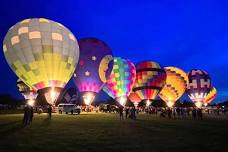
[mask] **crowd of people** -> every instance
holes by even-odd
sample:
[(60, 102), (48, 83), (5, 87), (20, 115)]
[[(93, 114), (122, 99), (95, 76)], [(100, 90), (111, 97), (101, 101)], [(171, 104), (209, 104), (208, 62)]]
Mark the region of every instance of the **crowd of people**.
[(136, 108), (134, 107), (125, 107), (125, 109), (122, 105), (121, 107), (120, 105), (119, 110), (118, 112), (120, 116), (120, 120), (123, 120), (124, 118), (124, 110), (125, 112), (125, 119), (129, 119), (128, 118), (132, 119), (136, 119)]

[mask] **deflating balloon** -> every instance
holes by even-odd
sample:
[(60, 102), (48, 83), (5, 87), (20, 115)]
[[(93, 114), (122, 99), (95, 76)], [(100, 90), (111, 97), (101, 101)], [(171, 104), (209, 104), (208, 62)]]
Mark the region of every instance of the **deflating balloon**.
[(202, 105), (205, 99), (205, 98), (209, 92), (211, 87), (211, 81), (209, 76), (207, 72), (201, 70), (193, 69), (195, 70), (191, 70), (188, 74), (189, 83), (186, 90), (189, 97), (196, 105), (196, 106), (200, 108)]
[(166, 73), (163, 68), (161, 68), (159, 64), (155, 62), (151, 61), (143, 61), (136, 65), (136, 79), (135, 84), (133, 90), (142, 100), (147, 100), (147, 101), (155, 99), (158, 94), (161, 90), (165, 84), (166, 78)]
[(79, 96), (79, 94), (77, 89), (75, 88), (67, 88), (69, 89), (64, 89), (61, 93), (59, 97), (57, 102), (58, 102), (57, 104), (61, 103), (74, 104), (81, 104), (78, 102)]
[(84, 101), (88, 105), (90, 105), (96, 94), (97, 93), (102, 89), (104, 83), (106, 83), (106, 79), (108, 78), (111, 73), (113, 65), (113, 61), (112, 52), (108, 45), (104, 42), (98, 39), (94, 38), (84, 38), (79, 41), (80, 53), (79, 65), (77, 67), (74, 76), (74, 81), (79, 90), (82, 94)]
[[(33, 18), (24, 20), (11, 27), (5, 37), (3, 47), (5, 57), (9, 65), (19, 78), (30, 87), (39, 90), (46, 88), (63, 88), (71, 77), (75, 69), (79, 56), (79, 49), (77, 41), (73, 34), (65, 27), (61, 24), (47, 19), (41, 18)], [(55, 101), (49, 100), (47, 101), (51, 104)]]
[(17, 81), (17, 85), (19, 92), (23, 95), (26, 100), (35, 100), (36, 99), (38, 94), (37, 93), (37, 92), (28, 86), (22, 81), (19, 79)]
[(103, 90), (109, 95), (114, 98), (116, 98), (119, 103), (123, 106), (125, 105), (127, 98), (127, 97), (131, 91), (135, 81), (136, 74), (136, 70), (134, 65), (130, 60), (124, 59), (117, 57), (119, 58), (114, 58), (114, 63), (112, 71), (110, 76), (106, 83), (104, 88)]
[(167, 76), (165, 86), (164, 86), (159, 94), (160, 98), (164, 101), (166, 102), (167, 106), (172, 107), (173, 105), (184, 93), (188, 84), (188, 77), (186, 73), (182, 70), (178, 68), (174, 67), (165, 67), (166, 74)]

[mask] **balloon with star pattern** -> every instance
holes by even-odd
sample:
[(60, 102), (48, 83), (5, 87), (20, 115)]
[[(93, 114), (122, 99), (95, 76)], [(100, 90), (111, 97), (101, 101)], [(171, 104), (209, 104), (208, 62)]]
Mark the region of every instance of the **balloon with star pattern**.
[[(104, 42), (103, 41), (96, 38), (84, 38), (80, 40), (79, 41), (80, 55), (79, 59), (79, 63), (75, 71), (73, 79), (76, 85), (81, 93), (84, 94), (88, 93), (93, 94), (93, 99), (95, 95), (95, 94), (99, 92), (102, 88), (104, 83), (106, 83), (106, 79), (108, 78), (111, 73), (113, 65), (113, 57), (111, 48)], [(84, 98), (86, 99), (88, 96)]]

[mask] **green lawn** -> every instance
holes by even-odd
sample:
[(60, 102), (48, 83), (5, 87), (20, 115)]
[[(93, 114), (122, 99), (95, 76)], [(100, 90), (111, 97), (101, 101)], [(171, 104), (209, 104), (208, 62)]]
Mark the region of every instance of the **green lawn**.
[(61, 115), (55, 114), (51, 120), (47, 119), (47, 114), (35, 115), (32, 125), (24, 128), (21, 126), (21, 122), (23, 115), (19, 114), (4, 115), (0, 115), (0, 152), (8, 151), (11, 152), (17, 151), (44, 152), (51, 151), (55, 152), (60, 151), (64, 152), (68, 151), (87, 152), (104, 152), (111, 152), (116, 151), (121, 152), (148, 151), (171, 152), (184, 151), (182, 152), (195, 151), (208, 152), (213, 151), (217, 152), (219, 151), (228, 152), (228, 119), (222, 118), (206, 118), (202, 121), (198, 120), (194, 121), (190, 119), (184, 120), (176, 120), (143, 114), (140, 115), (137, 120), (129, 120), (120, 121), (117, 114), (85, 114), (78, 115)]

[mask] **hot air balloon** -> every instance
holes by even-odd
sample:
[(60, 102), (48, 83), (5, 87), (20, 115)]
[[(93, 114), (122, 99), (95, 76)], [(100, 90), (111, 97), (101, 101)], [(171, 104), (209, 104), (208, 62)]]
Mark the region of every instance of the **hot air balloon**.
[(31, 19), (27, 19), (20, 22), (10, 28), (5, 37), (3, 47), (5, 57), (10, 67), (23, 82), (30, 87), (34, 88), (35, 90), (42, 91), (42, 90), (46, 92), (45, 96), (49, 104), (53, 104), (58, 95), (60, 91), (64, 87), (71, 77), (75, 69), (79, 56), (79, 49), (77, 41), (74, 35), (65, 27), (61, 24), (47, 19), (41, 18), (33, 18)]
[(157, 63), (152, 61), (142, 61), (136, 65), (136, 79), (135, 84), (133, 88), (133, 90), (142, 100), (146, 100), (147, 102), (147, 106), (150, 105), (151, 101), (154, 100), (165, 84), (166, 78), (166, 73), (164, 69), (160, 67), (161, 66)]
[(63, 103), (70, 104), (80, 104), (78, 98), (79, 100), (79, 93), (77, 89), (75, 88), (67, 88), (63, 90), (60, 95), (58, 99), (57, 104)]
[(211, 87), (211, 81), (209, 76), (207, 72), (201, 70), (193, 69), (195, 70), (191, 70), (188, 74), (189, 83), (187, 87), (186, 91), (189, 97), (195, 104), (198, 108), (201, 108), (202, 105), (205, 99), (205, 98), (209, 92)]
[(133, 102), (134, 106), (137, 108), (139, 103), (141, 102), (141, 98), (134, 92), (131, 92), (129, 96), (130, 101)]
[(80, 40), (79, 39), (80, 55), (79, 64), (76, 69), (75, 72), (73, 80), (81, 93), (85, 104), (89, 106), (92, 102), (95, 97), (95, 96), (102, 88), (108, 77), (111, 73), (113, 65), (113, 61), (112, 52), (109, 46), (104, 42), (96, 38), (84, 38)]
[(127, 97), (131, 91), (135, 81), (136, 74), (136, 70), (134, 64), (129, 60), (118, 57), (119, 58), (114, 58), (114, 60), (113, 69), (109, 78), (107, 81), (103, 90), (109, 95), (113, 98), (117, 100), (120, 105), (125, 106), (127, 99)]
[(171, 108), (174, 104), (184, 93), (188, 84), (188, 77), (186, 73), (182, 70), (176, 67), (165, 67), (166, 74), (167, 76), (165, 85), (162, 89), (159, 94), (159, 96), (162, 100), (166, 102), (167, 106)]
[(27, 102), (30, 106), (33, 106), (38, 95), (37, 92), (28, 86), (22, 81), (19, 79), (17, 81), (17, 87), (19, 91), (23, 96)]
[(205, 107), (206, 106), (210, 103), (216, 98), (217, 92), (216, 88), (214, 87), (212, 87), (210, 91), (205, 98), (204, 103)]

